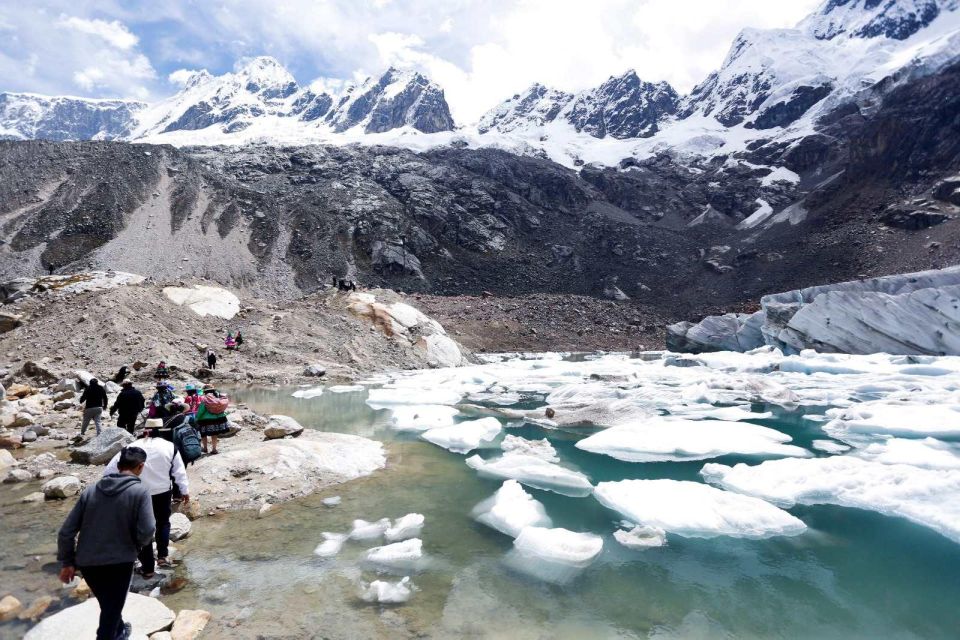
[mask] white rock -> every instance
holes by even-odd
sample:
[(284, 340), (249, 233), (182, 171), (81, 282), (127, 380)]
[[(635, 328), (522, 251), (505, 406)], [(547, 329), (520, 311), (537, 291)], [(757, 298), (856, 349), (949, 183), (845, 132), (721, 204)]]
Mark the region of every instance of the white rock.
[(453, 425), (455, 417), (460, 413), (455, 407), (440, 405), (413, 405), (407, 406), (390, 406), (392, 414), (391, 419), (391, 427), (398, 431), (423, 431)]
[(476, 455), (467, 459), (466, 464), (485, 476), (503, 479), (514, 479), (529, 486), (575, 497), (581, 497), (589, 495), (593, 489), (588, 478), (580, 473), (533, 456), (515, 453), (509, 453), (493, 460), (485, 460)]
[(464, 358), (457, 343), (446, 335), (437, 333), (430, 335), (422, 336), (415, 342), (415, 346), (421, 351), (430, 366), (439, 367), (455, 367), (463, 364)]
[(347, 534), (343, 534), (327, 532), (322, 532), (324, 541), (314, 549), (314, 554), (320, 557), (331, 557), (338, 554), (349, 537)]
[(199, 285), (195, 285), (191, 288), (171, 287), (165, 287), (162, 292), (170, 301), (177, 305), (186, 306), (201, 317), (210, 315), (224, 319), (231, 319), (240, 311), (240, 302), (236, 295), (222, 288)]
[(494, 440), (499, 434), (502, 428), (500, 423), (496, 418), (488, 417), (475, 420), (465, 421), (450, 426), (431, 429), (421, 434), (423, 439), (456, 453), (464, 454)]
[(47, 481), (42, 485), (41, 490), (47, 499), (62, 499), (74, 496), (80, 493), (82, 487), (79, 479), (74, 476), (61, 476)]
[(17, 461), (9, 451), (5, 449), (0, 449), (0, 471), (4, 471), (8, 468), (16, 465)]
[(353, 520), (352, 529), (349, 535), (350, 539), (355, 540), (371, 540), (380, 538), (391, 525), (391, 521), (387, 517), (374, 522), (370, 522), (361, 519)]
[(887, 515), (903, 517), (933, 529), (960, 543), (960, 469), (924, 469), (908, 465), (871, 462), (848, 455), (801, 460), (797, 459), (775, 460), (752, 466), (738, 464), (733, 467), (717, 464), (706, 464), (701, 473), (707, 481), (750, 496), (756, 496), (783, 506), (798, 504), (830, 504), (876, 511)]
[(421, 564), (422, 556), (422, 542), (418, 537), (374, 548), (367, 551), (365, 557), (366, 561), (378, 567), (393, 570), (410, 570), (415, 569)]
[(268, 422), (263, 431), (264, 435), (268, 440), (279, 439), (286, 437), (296, 437), (303, 433), (304, 427), (294, 419), (290, 417), (282, 415), (271, 415)]
[[(99, 620), (99, 606), (96, 598), (90, 598), (83, 603), (64, 609), (41, 621), (26, 633), (24, 640), (62, 640), (66, 638), (95, 638)], [(175, 619), (174, 612), (156, 599), (134, 593), (129, 593), (122, 613), (124, 621), (132, 624), (134, 638), (143, 638), (170, 627)]]
[(807, 529), (804, 523), (784, 510), (760, 499), (723, 491), (702, 483), (661, 479), (657, 480), (628, 480), (598, 483), (593, 494), (601, 504), (619, 513), (630, 522), (657, 527), (682, 536), (707, 538), (723, 535), (748, 538), (762, 538), (781, 535), (796, 535)]
[(359, 597), (366, 602), (385, 604), (398, 604), (406, 602), (411, 598), (416, 588), (408, 575), (399, 581), (394, 583), (378, 580), (373, 581), (368, 584), (362, 582)]
[(514, 538), (526, 527), (534, 527), (551, 528), (552, 522), (541, 503), (528, 494), (516, 480), (506, 480), (494, 495), (475, 506), (471, 514), (477, 521)]
[(339, 496), (333, 496), (331, 497), (327, 497), (322, 500), (322, 504), (327, 507), (333, 507), (341, 504), (342, 498)]
[(638, 525), (628, 530), (620, 529), (614, 532), (613, 536), (616, 541), (623, 546), (630, 549), (645, 549), (653, 547), (658, 547), (666, 545), (666, 533), (662, 528), (646, 525)]
[(170, 521), (170, 541), (177, 541), (188, 537), (191, 531), (192, 525), (188, 517), (184, 514), (179, 512), (171, 514)]
[(506, 453), (519, 453), (532, 456), (537, 457), (549, 462), (559, 462), (559, 457), (555, 449), (547, 439), (531, 440), (508, 434), (501, 443), (501, 449)]
[(729, 454), (803, 457), (812, 455), (809, 451), (796, 446), (783, 444), (791, 440), (790, 436), (770, 428), (748, 423), (713, 420), (689, 420), (663, 417), (649, 419), (642, 422), (614, 427), (597, 433), (575, 443), (577, 448), (631, 462), (685, 461), (706, 459)]
[(410, 513), (394, 521), (392, 525), (384, 531), (384, 536), (387, 542), (396, 542), (420, 536), (426, 518), (422, 514), (416, 513)]

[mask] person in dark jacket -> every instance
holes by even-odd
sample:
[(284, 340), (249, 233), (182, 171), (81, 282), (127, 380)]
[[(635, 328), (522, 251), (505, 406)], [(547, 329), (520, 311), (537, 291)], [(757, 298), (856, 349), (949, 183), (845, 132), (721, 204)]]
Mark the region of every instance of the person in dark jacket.
[(98, 601), (100, 613), (96, 640), (116, 640), (130, 637), (130, 626), (123, 623), (122, 614), (139, 549), (151, 543), (155, 530), (155, 523), (150, 492), (139, 480), (147, 457), (143, 449), (128, 446), (121, 451), (117, 466), (119, 472), (105, 476), (95, 485), (86, 488), (59, 530), (57, 558), (61, 565), (60, 580), (65, 583), (72, 582), (78, 569)]
[(135, 388), (130, 380), (123, 380), (121, 390), (112, 406), (110, 408), (110, 415), (118, 414), (117, 423), (118, 427), (126, 429), (129, 433), (133, 434), (139, 414), (140, 414), (146, 405), (145, 399), (141, 392)]
[(83, 436), (91, 420), (95, 423), (96, 434), (100, 436), (102, 424), (102, 414), (108, 403), (107, 395), (105, 390), (99, 383), (98, 379), (92, 378), (80, 398), (80, 402), (84, 407), (80, 435)]
[(129, 371), (127, 366), (123, 364), (118, 371), (112, 379), (113, 382), (117, 384), (121, 384), (127, 377)]
[(235, 339), (236, 347), (239, 351), (239, 348), (243, 345), (244, 339), (240, 330), (238, 330)]
[(213, 370), (216, 368), (217, 358), (216, 354), (212, 349), (208, 349), (207, 354), (207, 365), (209, 369)]

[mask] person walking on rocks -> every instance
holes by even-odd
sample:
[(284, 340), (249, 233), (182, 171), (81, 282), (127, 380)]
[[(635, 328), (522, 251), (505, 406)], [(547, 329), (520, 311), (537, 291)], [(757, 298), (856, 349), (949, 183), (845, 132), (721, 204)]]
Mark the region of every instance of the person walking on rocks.
[[(156, 521), (156, 559), (152, 545), (146, 545), (139, 551), (138, 558), (141, 564), (140, 572), (146, 580), (154, 577), (156, 565), (166, 569), (173, 566), (169, 559), (170, 518), (172, 511), (173, 486), (175, 482), (183, 503), (189, 503), (189, 489), (185, 466), (172, 442), (160, 437), (159, 429), (163, 426), (163, 421), (158, 419), (150, 419), (140, 438), (129, 445), (143, 450), (146, 454), (146, 461), (140, 479), (150, 493), (153, 513)], [(105, 477), (117, 472), (121, 454), (117, 454), (106, 466)]]
[(71, 582), (79, 570), (98, 602), (100, 610), (97, 640), (114, 640), (129, 638), (130, 626), (123, 623), (122, 613), (131, 581), (134, 562), (141, 547), (149, 547), (155, 531), (155, 523), (149, 491), (140, 479), (148, 455), (138, 447), (126, 447), (120, 452), (115, 473), (107, 474), (97, 484), (86, 487), (59, 530), (57, 558), (61, 565), (60, 580), (65, 583)]
[(99, 383), (98, 379), (92, 377), (80, 398), (80, 402), (84, 407), (80, 435), (83, 436), (91, 420), (95, 423), (96, 434), (100, 436), (102, 425), (102, 416), (103, 410), (108, 406), (108, 398), (105, 390)]
[(185, 395), (183, 399), (185, 405), (187, 406), (189, 414), (196, 414), (199, 407), (201, 398), (197, 392), (197, 388), (192, 384), (187, 384), (185, 387)]
[(129, 379), (123, 381), (121, 385), (121, 390), (112, 406), (110, 408), (110, 415), (118, 414), (117, 423), (118, 427), (122, 428), (133, 434), (138, 417), (143, 410), (146, 404), (145, 399), (141, 392), (135, 388)]
[(240, 330), (238, 330), (236, 334), (235, 339), (236, 348), (238, 351), (243, 344), (244, 340), (244, 339)]
[(161, 381), (166, 380), (169, 376), (169, 372), (165, 361), (161, 360), (158, 364), (155, 370), (154, 377), (157, 381)]
[(209, 369), (214, 370), (216, 369), (217, 357), (213, 349), (208, 349), (207, 354), (207, 365)]
[(212, 441), (212, 448), (209, 452), (212, 455), (218, 454), (218, 436), (229, 431), (229, 427), (226, 412), (229, 402), (228, 398), (220, 394), (211, 384), (204, 387), (200, 405), (196, 415), (196, 423), (201, 435), (203, 454), (208, 452), (208, 436)]

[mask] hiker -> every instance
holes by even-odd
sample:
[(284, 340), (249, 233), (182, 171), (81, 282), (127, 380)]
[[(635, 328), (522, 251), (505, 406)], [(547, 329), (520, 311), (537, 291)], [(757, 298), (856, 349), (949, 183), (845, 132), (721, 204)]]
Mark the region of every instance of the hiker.
[(96, 434), (100, 436), (102, 424), (102, 414), (108, 403), (107, 395), (105, 390), (99, 383), (98, 378), (91, 378), (86, 388), (80, 398), (80, 403), (84, 405), (80, 435), (83, 436), (91, 420), (95, 423)]
[(225, 348), (228, 350), (234, 350), (236, 347), (236, 342), (232, 334), (229, 331), (224, 341)]
[(239, 349), (242, 345), (244, 341), (242, 334), (240, 330), (238, 330), (236, 335), (235, 338), (236, 349), (239, 350)]
[(209, 452), (211, 456), (219, 453), (217, 448), (218, 442), (218, 436), (229, 431), (226, 410), (229, 402), (226, 396), (221, 396), (211, 384), (204, 387), (200, 405), (196, 415), (196, 422), (202, 438), (202, 453), (208, 453), (208, 436), (212, 441), (212, 448)]
[(214, 370), (216, 369), (217, 357), (215, 353), (212, 349), (208, 349), (207, 354), (207, 365), (209, 369)]
[(190, 414), (196, 414), (200, 404), (200, 397), (195, 386), (195, 385), (188, 383), (185, 387), (185, 396), (183, 400)]
[(127, 378), (128, 374), (128, 368), (126, 365), (122, 365), (112, 379), (113, 383), (120, 384)]
[(165, 361), (161, 360), (158, 364), (154, 374), (154, 378), (159, 381), (167, 379), (169, 376), (169, 372), (167, 367)]
[(163, 419), (170, 417), (170, 413), (166, 406), (174, 399), (171, 386), (165, 382), (161, 381), (156, 384), (156, 391), (150, 402), (147, 415), (148, 419), (158, 418)]
[(136, 424), (137, 419), (144, 408), (146, 404), (145, 399), (141, 392), (134, 387), (131, 380), (127, 379), (121, 383), (121, 390), (110, 409), (110, 417), (118, 413), (117, 422), (117, 426), (124, 429), (133, 434)]
[[(158, 419), (147, 420), (147, 425), (139, 439), (129, 445), (141, 449), (146, 453), (146, 461), (139, 479), (149, 492), (156, 525), (156, 560), (153, 546), (148, 544), (140, 549), (138, 556), (140, 563), (140, 573), (146, 579), (154, 578), (156, 566), (167, 568), (174, 566), (169, 559), (170, 518), (172, 511), (172, 498), (174, 482), (179, 491), (183, 504), (189, 503), (188, 481), (184, 464), (172, 442), (160, 437), (159, 429), (163, 427), (163, 422)], [(120, 457), (118, 453), (107, 465), (104, 472), (105, 477), (117, 473)]]
[(122, 620), (122, 612), (130, 585), (134, 563), (140, 548), (149, 547), (155, 531), (155, 522), (149, 489), (139, 480), (147, 459), (146, 451), (137, 447), (125, 447), (118, 455), (117, 472), (106, 475), (94, 485), (86, 487), (59, 530), (57, 558), (61, 565), (60, 580), (64, 583), (72, 582), (78, 569), (98, 601), (100, 612), (96, 640), (115, 640), (129, 637), (132, 628)]

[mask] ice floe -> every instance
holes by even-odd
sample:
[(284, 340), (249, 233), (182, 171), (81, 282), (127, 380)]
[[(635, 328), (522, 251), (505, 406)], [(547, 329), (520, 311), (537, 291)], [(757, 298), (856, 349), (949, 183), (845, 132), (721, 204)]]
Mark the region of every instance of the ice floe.
[(848, 451), (852, 447), (832, 440), (818, 439), (812, 441), (811, 445), (813, 448), (826, 453), (836, 454)]
[(551, 527), (552, 523), (541, 503), (528, 494), (516, 480), (506, 480), (494, 495), (475, 506), (471, 514), (477, 521), (483, 524), (514, 538), (526, 527)]
[(501, 448), (504, 452), (519, 453), (541, 458), (549, 462), (559, 462), (559, 457), (555, 449), (547, 439), (533, 440), (529, 440), (521, 437), (507, 434), (501, 443)]
[(334, 385), (327, 388), (328, 391), (332, 393), (346, 393), (363, 391), (366, 388), (361, 385)]
[(373, 548), (368, 550), (365, 555), (365, 560), (376, 567), (388, 570), (412, 570), (419, 567), (423, 558), (422, 547), (422, 542), (418, 537)]
[(758, 420), (768, 419), (773, 416), (772, 412), (752, 412), (748, 406), (715, 407), (711, 405), (681, 405), (668, 408), (670, 416), (694, 420), (711, 419), (727, 421)]
[(366, 602), (384, 604), (399, 604), (407, 602), (417, 589), (408, 575), (397, 582), (392, 582), (377, 580), (367, 583), (361, 583), (359, 597)]
[(375, 522), (370, 522), (360, 519), (354, 520), (352, 524), (352, 529), (348, 536), (352, 540), (372, 540), (380, 538), (391, 525), (391, 521), (386, 517)]
[(712, 537), (724, 535), (736, 537), (753, 538), (800, 534), (807, 526), (791, 514), (761, 499), (729, 492), (696, 482), (661, 479), (657, 480), (627, 480), (599, 483), (594, 491), (595, 498), (603, 505), (619, 513), (632, 523), (652, 526), (686, 537)]
[(324, 393), (324, 386), (317, 386), (298, 390), (297, 390), (292, 393), (292, 397), (303, 399), (308, 399), (320, 396)]
[(454, 419), (460, 412), (454, 407), (442, 405), (412, 405), (410, 406), (399, 406), (391, 407), (391, 427), (398, 431), (425, 431), (454, 424)]
[(422, 433), (420, 438), (456, 453), (464, 454), (478, 448), (483, 444), (492, 442), (499, 435), (502, 428), (500, 423), (496, 418), (488, 417), (475, 420), (461, 422), (450, 426), (434, 428)]
[(466, 464), (485, 476), (503, 479), (514, 479), (529, 486), (574, 497), (581, 497), (589, 495), (593, 488), (588, 478), (580, 472), (574, 471), (534, 456), (518, 453), (508, 453), (496, 459), (485, 460), (476, 454), (466, 460)]
[(602, 551), (603, 541), (601, 537), (593, 534), (576, 532), (561, 528), (547, 528), (530, 526), (523, 529), (514, 541), (514, 548), (506, 559), (507, 564), (516, 570), (548, 582), (566, 583), (591, 564)]
[(606, 429), (577, 442), (576, 447), (586, 451), (606, 455), (629, 462), (650, 462), (702, 460), (729, 454), (803, 457), (812, 455), (809, 451), (793, 445), (785, 444), (791, 440), (790, 436), (770, 428), (748, 423), (713, 420), (693, 420), (666, 418), (652, 418), (643, 422)]
[(452, 389), (444, 388), (418, 389), (414, 387), (404, 387), (400, 388), (390, 387), (369, 389), (367, 403), (376, 408), (393, 405), (421, 405), (425, 404), (442, 405), (453, 405), (461, 401), (463, 394)]
[(863, 459), (886, 464), (906, 464), (929, 469), (960, 469), (960, 445), (944, 442), (933, 438), (913, 439), (897, 438), (893, 437), (880, 442), (872, 442), (850, 454)]
[(343, 534), (324, 532), (321, 534), (325, 540), (314, 549), (314, 554), (321, 557), (331, 557), (339, 553), (348, 538), (348, 534)]
[(630, 549), (644, 549), (663, 546), (667, 544), (666, 531), (658, 527), (647, 525), (637, 525), (629, 529), (619, 529), (614, 532), (613, 536), (616, 541), (623, 546)]
[(419, 537), (424, 526), (425, 518), (422, 514), (416, 513), (411, 513), (395, 520), (391, 526), (384, 531), (384, 536), (387, 542), (395, 542), (402, 541), (407, 539)]
[(709, 482), (749, 496), (759, 497), (782, 506), (797, 504), (833, 504), (876, 511), (884, 514), (903, 517), (933, 529), (960, 543), (960, 469), (925, 469), (905, 464), (885, 464), (848, 455), (808, 459), (787, 459), (767, 461), (755, 466), (739, 464), (732, 467), (714, 463), (705, 465), (700, 473)]
[(960, 437), (960, 404), (950, 403), (950, 398), (941, 398), (941, 403), (933, 404), (925, 404), (909, 402), (893, 402), (886, 400), (868, 402), (845, 408), (830, 409), (825, 414), (832, 419), (823, 427), (827, 433), (836, 437), (851, 433), (881, 434), (915, 436)]

